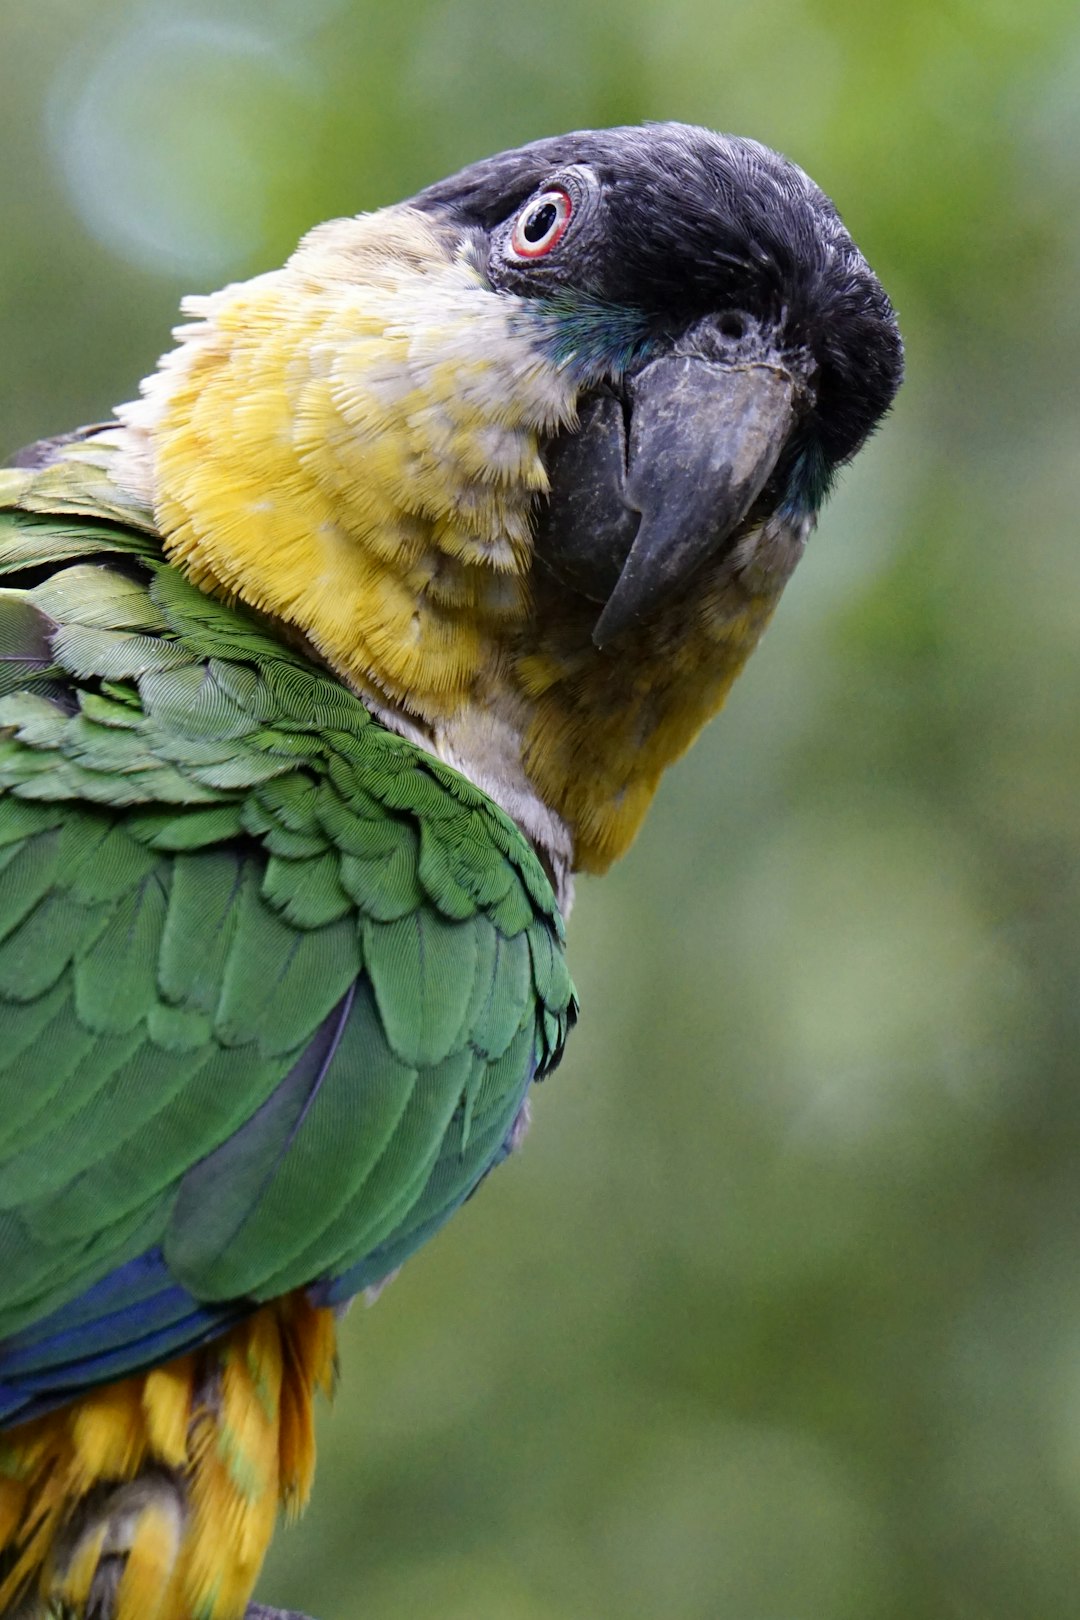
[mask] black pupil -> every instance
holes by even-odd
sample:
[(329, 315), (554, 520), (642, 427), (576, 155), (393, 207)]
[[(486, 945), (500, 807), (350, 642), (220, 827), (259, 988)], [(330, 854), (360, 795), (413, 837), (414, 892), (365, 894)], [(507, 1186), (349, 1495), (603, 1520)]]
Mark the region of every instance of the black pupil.
[(555, 224), (557, 217), (556, 205), (551, 201), (540, 204), (528, 218), (523, 227), (523, 235), (527, 241), (534, 244), (546, 236)]

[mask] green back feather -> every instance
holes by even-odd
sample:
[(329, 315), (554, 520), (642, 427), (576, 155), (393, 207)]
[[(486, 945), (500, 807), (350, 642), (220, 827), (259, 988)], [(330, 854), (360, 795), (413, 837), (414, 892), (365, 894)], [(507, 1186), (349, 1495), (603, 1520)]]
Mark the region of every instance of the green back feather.
[(90, 446), (41, 472), (0, 474), (0, 835), (0, 1335), (32, 1322), (147, 1246), (160, 1244), (177, 1279), (200, 1299), (261, 1298), (331, 1275), (377, 1276), (444, 1219), (500, 1153), (530, 1074), (553, 1066), (576, 1010), (553, 893), (534, 852), (509, 820), (461, 776), (379, 725), (354, 695), (275, 637), (264, 623), (200, 594), (167, 564), (141, 515), (112, 490)]

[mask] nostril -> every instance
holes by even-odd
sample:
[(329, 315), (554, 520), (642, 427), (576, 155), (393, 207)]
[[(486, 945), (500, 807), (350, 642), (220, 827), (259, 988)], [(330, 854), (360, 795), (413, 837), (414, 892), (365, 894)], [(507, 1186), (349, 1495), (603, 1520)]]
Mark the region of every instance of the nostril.
[(741, 314), (734, 312), (726, 312), (719, 318), (718, 328), (722, 335), (735, 341), (739, 341), (744, 337), (746, 329), (745, 319)]

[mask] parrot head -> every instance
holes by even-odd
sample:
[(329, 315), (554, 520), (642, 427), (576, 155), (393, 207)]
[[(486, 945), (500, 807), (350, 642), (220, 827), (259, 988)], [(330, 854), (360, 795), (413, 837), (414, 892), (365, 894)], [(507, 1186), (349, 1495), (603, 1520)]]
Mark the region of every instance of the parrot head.
[(888, 300), (823, 193), (797, 167), (755, 142), (670, 124), (549, 139), (478, 164), (419, 195), (417, 206), (472, 224), (478, 260), (493, 285), (530, 301), (530, 318), (544, 332), (551, 359), (579, 382), (578, 424), (546, 453), (552, 489), (539, 517), (538, 556), (603, 605), (592, 639), (599, 646), (651, 615), (755, 518), (783, 509), (794, 520), (817, 512), (837, 467), (851, 458), (887, 408), (900, 381), (901, 345)]
[(824, 193), (795, 165), (755, 142), (674, 123), (548, 138), (475, 164), (394, 207), (317, 227), (282, 269), (185, 304), (192, 318), (136, 403), (119, 412), (126, 435), (116, 476), (152, 508), (171, 555), (204, 588), (237, 596), (291, 629), (393, 726), (460, 769), (501, 805), (535, 842), (563, 894), (574, 869), (601, 870), (630, 843), (662, 773), (719, 707), (769, 619), (835, 477), (887, 411), (902, 378), (902, 347), (891, 304)]

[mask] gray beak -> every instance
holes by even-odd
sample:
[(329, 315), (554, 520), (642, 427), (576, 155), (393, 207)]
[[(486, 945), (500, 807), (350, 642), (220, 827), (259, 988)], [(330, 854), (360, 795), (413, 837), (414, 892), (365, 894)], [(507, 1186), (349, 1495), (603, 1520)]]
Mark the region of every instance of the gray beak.
[(620, 400), (601, 394), (585, 405), (578, 432), (554, 444), (549, 460), (552, 499), (538, 526), (537, 553), (585, 595), (605, 603), (591, 635), (598, 649), (651, 613), (715, 553), (743, 520), (767, 481), (791, 429), (796, 383), (781, 364), (759, 359), (732, 365), (695, 357), (666, 356), (649, 363), (628, 380), (629, 431)]

